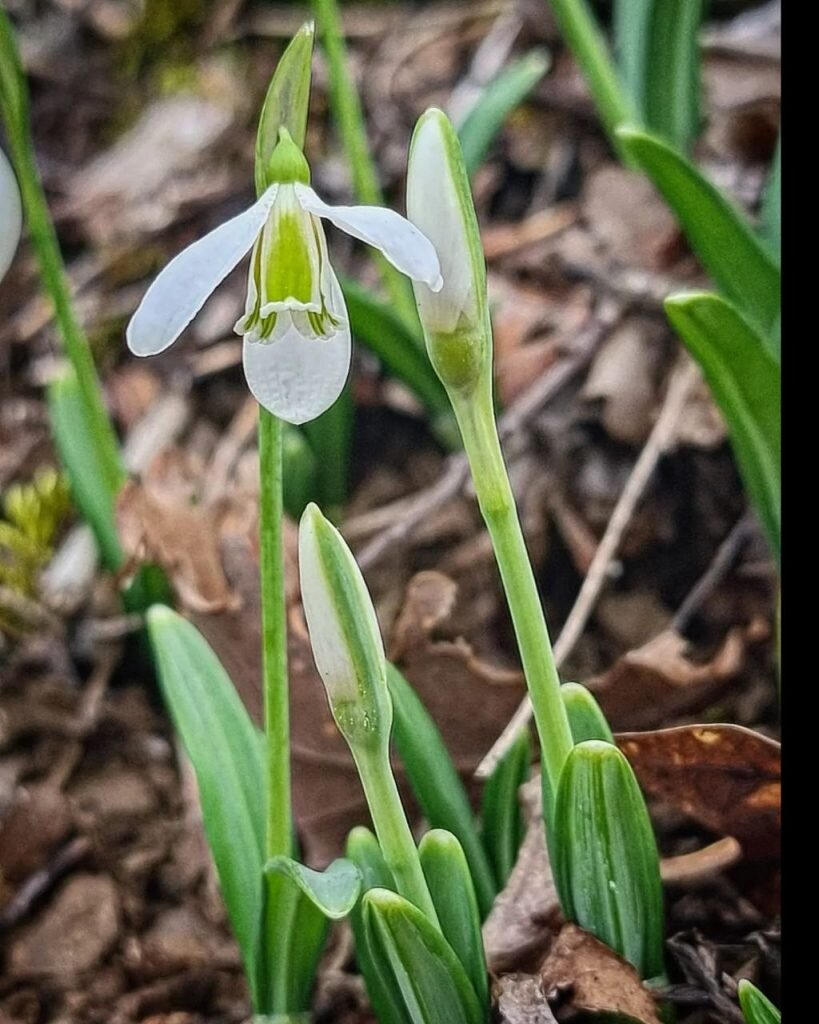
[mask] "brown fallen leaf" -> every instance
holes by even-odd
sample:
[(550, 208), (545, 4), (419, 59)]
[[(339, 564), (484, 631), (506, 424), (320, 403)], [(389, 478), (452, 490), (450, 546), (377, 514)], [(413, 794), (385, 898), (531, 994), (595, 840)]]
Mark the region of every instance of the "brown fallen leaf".
[(578, 1014), (618, 1014), (641, 1024), (660, 1024), (654, 1000), (640, 980), (634, 967), (593, 936), (576, 925), (568, 923), (561, 930), (540, 970), (541, 983), (553, 1010), (558, 1005), (566, 1016)]
[(532, 975), (519, 973), (510, 973), (498, 978), (493, 987), (493, 999), (495, 1003), (499, 1024), (552, 1024), (557, 1021), (552, 1013), (538, 977)]
[(781, 771), (780, 744), (754, 731), (736, 725), (693, 725), (641, 733), (621, 733), (615, 738), (629, 760), (644, 790), (688, 815), (700, 824), (717, 833), (735, 837), (748, 857), (777, 857), (779, 852), (781, 817)]
[(483, 937), (488, 966), (491, 972), (499, 973), (514, 969), (534, 969), (563, 923), (563, 919), (553, 878), (546, 844), (543, 823), (538, 814), (530, 823), (516, 863), (504, 889), (498, 896), (490, 913), (483, 926)]
[(687, 658), (688, 642), (673, 629), (664, 630), (641, 647), (624, 654), (610, 669), (586, 683), (597, 698), (614, 729), (627, 724), (633, 728), (648, 728), (657, 725), (670, 716), (696, 710), (725, 690), (743, 669), (748, 631), (735, 627), (728, 632), (721, 646), (708, 662), (697, 664)]
[(212, 510), (195, 505), (175, 494), (164, 491), (149, 476), (144, 483), (128, 480), (120, 492), (116, 507), (117, 527), (126, 557), (132, 565), (144, 561), (153, 561), (165, 570), (182, 604), (190, 611), (211, 612), (239, 607), (238, 597), (228, 585), (222, 566), (218, 544), (217, 524)]

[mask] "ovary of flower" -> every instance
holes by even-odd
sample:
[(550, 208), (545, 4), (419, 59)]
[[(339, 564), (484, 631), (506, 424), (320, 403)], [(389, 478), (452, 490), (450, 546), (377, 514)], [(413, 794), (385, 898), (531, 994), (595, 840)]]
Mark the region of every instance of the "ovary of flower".
[(252, 207), (214, 230), (174, 258), (151, 285), (127, 328), (127, 342), (132, 352), (143, 357), (163, 351), (178, 338), (214, 290), (252, 248), (245, 312), (234, 328), (244, 338), (243, 361), (248, 386), (260, 404), (281, 419), (298, 424), (315, 418), (332, 405), (342, 390), (349, 370), (351, 351), (349, 319), (340, 286), (329, 260), (322, 218), (381, 251), (398, 270), (436, 291), (443, 286), (434, 245), (413, 225), (392, 210), (363, 206), (331, 206), (323, 202), (309, 185), (298, 181), (271, 185)]
[(22, 230), (22, 212), (20, 194), (14, 173), (4, 153), (0, 149), (0, 281), (4, 277), (13, 259)]

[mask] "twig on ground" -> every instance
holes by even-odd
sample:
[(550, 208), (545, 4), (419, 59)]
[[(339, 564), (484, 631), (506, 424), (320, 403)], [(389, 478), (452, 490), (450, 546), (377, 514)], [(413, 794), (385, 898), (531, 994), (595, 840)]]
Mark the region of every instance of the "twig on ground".
[(752, 514), (747, 510), (735, 524), (717, 550), (710, 564), (683, 601), (673, 618), (671, 625), (677, 632), (684, 634), (692, 619), (729, 572), (747, 542), (756, 530), (756, 524)]
[[(372, 533), (384, 527), (356, 556), (363, 570), (369, 569), (397, 544), (408, 539), (430, 514), (458, 494), (468, 479), (468, 465), (464, 454), (459, 452), (448, 457), (442, 476), (433, 485), (408, 498), (404, 498), (358, 518), (347, 525), (344, 532), (348, 539)], [(589, 363), (594, 353), (620, 317), (619, 308), (606, 302), (595, 317), (594, 321), (577, 339), (570, 352), (520, 396), (498, 422), (501, 441), (508, 441), (520, 432), (529, 419), (562, 390), (571, 379)]]
[[(700, 371), (688, 360), (674, 371), (658, 418), (636, 462), (614, 509), (577, 597), (554, 647), (555, 664), (560, 667), (574, 648), (586, 626), (609, 573), (609, 569), (627, 527), (663, 453), (673, 441), (678, 423), (689, 393)], [(475, 773), (477, 778), (487, 778), (532, 716), (532, 708), (527, 694), (498, 739), (478, 766)]]
[(0, 931), (9, 930), (25, 918), (33, 904), (45, 894), (68, 871), (82, 860), (89, 852), (91, 848), (90, 840), (83, 835), (73, 839), (58, 851), (55, 857), (45, 866), (28, 877), (8, 903), (0, 911)]

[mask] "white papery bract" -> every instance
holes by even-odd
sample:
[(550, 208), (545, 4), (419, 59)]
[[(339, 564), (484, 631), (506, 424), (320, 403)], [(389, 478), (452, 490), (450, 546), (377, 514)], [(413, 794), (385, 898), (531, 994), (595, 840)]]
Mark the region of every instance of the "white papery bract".
[(0, 281), (4, 277), (12, 262), (22, 232), (22, 210), (20, 194), (15, 175), (4, 153), (0, 149)]
[(297, 425), (315, 418), (331, 406), (342, 391), (349, 370), (351, 350), (349, 319), (340, 286), (329, 260), (321, 217), (380, 250), (396, 268), (435, 291), (442, 285), (436, 249), (414, 225), (393, 211), (374, 207), (329, 206), (302, 180), (272, 184), (251, 208), (214, 230), (172, 260), (148, 290), (127, 329), (128, 345), (136, 355), (152, 355), (161, 352), (176, 340), (213, 291), (248, 252), (252, 250), (244, 315), (237, 322), (234, 330), (244, 338), (243, 363), (248, 385), (259, 403), (280, 418)]

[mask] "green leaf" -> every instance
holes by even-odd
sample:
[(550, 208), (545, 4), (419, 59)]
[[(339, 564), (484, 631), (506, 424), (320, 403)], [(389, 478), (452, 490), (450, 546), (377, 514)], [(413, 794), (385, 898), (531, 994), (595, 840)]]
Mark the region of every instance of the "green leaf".
[(73, 500), (94, 533), (103, 562), (108, 570), (115, 571), (122, 565), (123, 555), (116, 527), (114, 501), (102, 466), (99, 461), (100, 449), (94, 442), (92, 431), (87, 418), (85, 402), (74, 370), (69, 367), (48, 386), (47, 397), (52, 430), (56, 446), (70, 485)]
[(283, 503), (286, 511), (291, 518), (298, 520), (309, 502), (317, 499), (316, 475), (317, 471), (316, 458), (303, 430), (298, 427), (283, 423), (282, 452)]
[(355, 412), (349, 381), (332, 406), (316, 419), (305, 424), (303, 428), (314, 454), (313, 460), (316, 471), (316, 493), (313, 497), (329, 518), (335, 519), (339, 517), (347, 498)]
[(779, 263), (780, 258), (781, 240), (781, 134), (780, 134), (766, 185), (762, 208), (762, 221), (761, 225), (763, 238)]
[(702, 16), (702, 0), (617, 0), (614, 15), (616, 46), (620, 73), (638, 108), (647, 127), (684, 152), (689, 150), (699, 130), (700, 112), (700, 60), (698, 34)]
[(482, 1024), (488, 1019), (488, 1007), (479, 1003), (472, 986), (456, 954), (440, 932), (419, 909), (397, 894), (386, 889), (376, 888), (365, 893), (362, 902), (363, 921), (372, 960), (384, 987), (389, 991), (394, 1004), (400, 1007), (401, 1021), (407, 1024)]
[(445, 390), (431, 366), (425, 351), (418, 345), (423, 343), (419, 324), (417, 336), (413, 336), (404, 319), (395, 312), (392, 306), (349, 278), (342, 278), (342, 282), (352, 333), (378, 357), (389, 372), (412, 391), (433, 415), (451, 414), (451, 410)]
[(607, 42), (588, 0), (548, 0), (561, 34), (572, 51), (594, 99), (599, 115), (613, 146), (619, 152), (623, 152), (616, 130), (622, 124), (634, 122), (637, 116), (637, 111), (630, 95), (624, 87), (611, 55)]
[(290, 879), (324, 916), (331, 920), (341, 920), (350, 913), (359, 897), (362, 884), (361, 872), (351, 860), (340, 858), (335, 860), (323, 871), (317, 871), (303, 865), (290, 857), (278, 856), (268, 861), (264, 867), (265, 874), (278, 873)]
[(255, 178), (257, 194), (261, 194), (269, 183), (266, 177), (267, 165), (278, 140), (279, 128), (285, 127), (300, 150), (304, 148), (311, 81), (311, 65), (314, 36), (313, 23), (307, 23), (301, 28), (288, 45), (278, 63), (267, 92), (260, 117), (256, 145)]
[(482, 163), (491, 144), (508, 116), (524, 99), (549, 69), (551, 61), (549, 53), (541, 49), (536, 49), (502, 69), (486, 87), (460, 126), (458, 133), (468, 174), (472, 176)]
[(750, 497), (765, 528), (774, 553), (779, 559), (781, 519), (781, 374), (778, 362), (766, 348), (763, 341), (729, 303), (713, 293), (672, 296), (665, 303), (666, 312), (671, 323), (703, 371), (717, 403), (726, 421), (739, 468)]
[[(361, 900), (350, 915), (350, 922), (354, 937), (357, 963), (366, 985), (378, 1024), (402, 1024), (403, 1018), (400, 1001), (395, 1000), (392, 993), (383, 983), (369, 947), (363, 921)], [(364, 827), (354, 827), (347, 837), (346, 856), (357, 865), (362, 877), (362, 891), (366, 892), (373, 888), (395, 889), (394, 880), (383, 856), (377, 839), (371, 831)]]
[(643, 798), (630, 764), (616, 746), (593, 739), (574, 746), (567, 759), (558, 784), (552, 833), (548, 840), (556, 885), (564, 915), (602, 940), (634, 965), (643, 979), (652, 979), (663, 974), (663, 900), (656, 843)]
[(497, 884), (500, 889), (504, 887), (514, 867), (525, 832), (525, 825), (518, 795), (520, 787), (527, 779), (531, 762), (531, 742), (528, 729), (523, 729), (499, 762), (486, 782), (483, 792), (481, 811), (481, 834), (484, 846), (494, 869)]
[(198, 784), (204, 826), (218, 874), (225, 903), (252, 988), (256, 983), (256, 942), (261, 913), (265, 799), (262, 737), (249, 717), (233, 685), (211, 648), (195, 627), (166, 606), (156, 605), (146, 613), (147, 627), (155, 658), (161, 690), (192, 764)]
[(457, 955), (469, 978), (480, 1002), (488, 1005), (489, 997), (488, 977), (481, 932), (481, 922), (469, 868), (461, 845), (452, 833), (442, 829), (434, 829), (425, 834), (419, 846), (421, 863), (438, 916), (443, 935)]
[(739, 981), (738, 991), (739, 1001), (746, 1024), (781, 1024), (781, 1013), (774, 1005), (756, 986), (746, 979)]
[(334, 860), (324, 872), (315, 871), (286, 856), (278, 856), (265, 863), (259, 947), (259, 1004), (267, 1010), (309, 1010), (318, 965), (326, 942), (330, 920), (340, 920), (351, 912), (360, 894), (362, 877), (354, 863), (343, 859)]
[(594, 739), (614, 743), (612, 732), (600, 706), (589, 690), (583, 685), (569, 681), (561, 686), (561, 694), (569, 720), (574, 744)]
[(446, 829), (455, 835), (461, 843), (471, 872), (481, 913), (484, 917), (489, 913), (498, 891), (491, 867), (476, 827), (468, 797), (436, 725), (411, 686), (396, 667), (387, 663), (387, 680), (393, 705), (393, 740), (406, 770), (414, 793), (431, 827)]
[(768, 336), (776, 320), (780, 305), (780, 277), (778, 268), (741, 211), (701, 174), (697, 168), (661, 139), (632, 128), (620, 128), (617, 133), (632, 159), (650, 178), (672, 208), (695, 253), (720, 290), (764, 336)]

